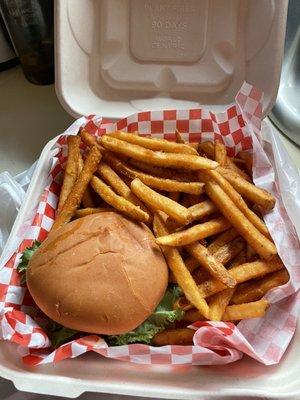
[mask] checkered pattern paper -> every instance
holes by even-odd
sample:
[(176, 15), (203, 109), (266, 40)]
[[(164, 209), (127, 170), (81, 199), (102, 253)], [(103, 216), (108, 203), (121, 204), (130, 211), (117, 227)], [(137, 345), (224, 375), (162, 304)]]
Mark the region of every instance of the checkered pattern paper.
[(227, 147), (229, 153), (232, 157), (241, 150), (254, 150), (254, 166), (253, 172), (255, 183), (273, 193), (277, 200), (275, 209), (263, 216), (266, 222), (278, 249), (279, 253), (292, 278), (286, 285), (272, 290), (266, 295), (271, 305), (264, 318), (241, 321), (236, 327), (233, 323), (217, 322), (197, 322), (189, 327), (195, 331), (193, 346), (170, 346), (155, 347), (139, 344), (114, 347), (109, 347), (101, 337), (94, 335), (85, 335), (62, 346), (54, 351), (50, 348), (50, 342), (43, 328), (46, 318), (36, 307), (26, 287), (21, 285), (16, 270), (22, 251), (36, 239), (41, 241), (45, 240), (53, 222), (67, 154), (66, 139), (68, 134), (77, 134), (70, 127), (56, 142), (57, 154), (53, 159), (48, 181), (40, 200), (31, 224), (24, 232), (23, 241), (6, 264), (0, 267), (0, 338), (16, 343), (25, 363), (35, 365), (57, 362), (67, 358), (74, 358), (88, 351), (93, 351), (105, 357), (143, 364), (173, 364), (214, 365), (234, 362), (246, 354), (264, 364), (274, 364), (279, 362), (295, 332), (299, 302), (298, 290), (300, 285), (300, 249), (299, 242), (292, 223), (287, 214), (282, 202), (276, 174), (262, 147), (259, 138), (262, 110), (262, 92), (245, 82), (236, 97), (236, 104), (221, 113), (214, 113), (205, 109), (181, 110), (151, 111), (134, 114), (115, 123), (106, 122), (100, 117), (93, 116), (79, 120), (91, 134), (97, 136), (117, 130), (132, 132), (137, 131), (142, 135), (149, 135), (174, 141), (175, 128), (179, 130), (187, 141), (194, 142), (220, 139)]

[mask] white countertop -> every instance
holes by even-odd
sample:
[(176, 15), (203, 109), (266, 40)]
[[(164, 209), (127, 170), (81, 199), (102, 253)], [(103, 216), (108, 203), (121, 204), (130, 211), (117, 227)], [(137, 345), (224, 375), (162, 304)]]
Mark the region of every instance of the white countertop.
[[(7, 170), (14, 175), (28, 168), (38, 157), (43, 147), (49, 140), (65, 130), (74, 119), (64, 111), (56, 97), (54, 85), (44, 86), (36, 86), (26, 81), (19, 66), (14, 68), (0, 73), (0, 172)], [(300, 148), (280, 134), (289, 154), (300, 169)]]
[(14, 175), (26, 169), (38, 158), (41, 151), (45, 144), (51, 139), (67, 128), (74, 119), (67, 114), (61, 106), (56, 97), (54, 85), (44, 86), (39, 86), (29, 83), (24, 77), (20, 67), (17, 67), (0, 73), (0, 172), (7, 170)]

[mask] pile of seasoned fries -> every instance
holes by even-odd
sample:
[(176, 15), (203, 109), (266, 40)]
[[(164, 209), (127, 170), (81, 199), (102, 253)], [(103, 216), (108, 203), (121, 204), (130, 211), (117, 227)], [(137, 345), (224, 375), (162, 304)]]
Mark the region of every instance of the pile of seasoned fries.
[[(237, 322), (243, 319), (260, 317), (265, 314), (269, 302), (262, 297), (271, 289), (284, 284), (289, 280), (289, 275), (277, 253), (276, 247), (261, 216), (261, 212), (269, 211), (275, 206), (275, 199), (270, 193), (254, 185), (251, 180), (252, 168), (252, 154), (241, 151), (236, 158), (228, 157), (226, 147), (220, 142), (206, 142), (192, 145), (184, 142), (179, 132), (176, 132), (176, 142), (140, 136), (136, 133), (115, 132), (97, 139), (83, 129), (78, 135), (68, 137), (68, 158), (56, 218), (53, 229), (57, 229), (72, 219), (113, 209), (136, 221), (146, 223), (154, 234), (170, 269), (169, 282), (180, 286), (183, 293), (176, 306), (182, 308), (185, 312), (181, 327), (159, 333), (154, 340), (155, 345), (174, 344), (190, 344), (194, 331), (186, 328), (189, 324), (199, 320), (230, 321)], [(82, 142), (90, 149), (84, 162), (80, 149)]]

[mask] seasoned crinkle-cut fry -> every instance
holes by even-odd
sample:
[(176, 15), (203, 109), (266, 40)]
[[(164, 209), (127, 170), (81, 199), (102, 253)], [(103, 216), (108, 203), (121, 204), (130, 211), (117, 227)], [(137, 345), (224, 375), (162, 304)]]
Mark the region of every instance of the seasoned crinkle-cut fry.
[(239, 193), (245, 198), (250, 200), (259, 205), (266, 210), (270, 210), (274, 208), (276, 200), (270, 193), (262, 189), (247, 181), (240, 176), (236, 173), (225, 168), (219, 166), (218, 171), (235, 189)]
[(79, 158), (81, 157), (80, 152), (80, 142), (81, 140), (79, 136), (74, 136), (72, 135), (67, 137), (68, 151), (68, 156), (65, 169), (64, 175), (63, 182), (60, 194), (57, 211), (59, 214), (68, 196), (72, 190), (78, 175), (78, 168)]
[(220, 218), (216, 218), (204, 223), (196, 225), (190, 228), (173, 233), (169, 235), (157, 238), (156, 241), (159, 245), (174, 246), (178, 246), (187, 245), (194, 242), (205, 238), (219, 233), (229, 228), (231, 224), (225, 218), (221, 217)]
[(166, 153), (159, 151), (155, 151), (141, 147), (141, 146), (123, 141), (107, 135), (101, 137), (101, 144), (107, 149), (126, 156), (154, 165), (162, 167), (183, 168), (190, 170), (209, 169), (214, 169), (219, 165), (216, 162), (197, 155), (172, 153)]
[(120, 131), (117, 131), (110, 134), (110, 136), (129, 143), (138, 145), (145, 148), (156, 151), (162, 151), (170, 153), (176, 153), (189, 154), (198, 155), (197, 151), (191, 147), (185, 144), (181, 144), (167, 140), (161, 139), (150, 138)]
[(215, 161), (217, 161), (218, 162), (220, 166), (226, 166), (227, 162), (227, 153), (225, 145), (222, 143), (217, 141), (215, 144)]
[[(208, 306), (206, 302), (200, 294), (196, 284), (191, 275), (191, 274), (186, 267), (182, 258), (179, 252), (176, 248), (169, 248), (162, 245), (162, 251), (165, 257), (167, 262), (170, 269), (173, 273), (179, 285), (183, 291), (186, 297), (201, 313), (207, 317), (209, 316), (209, 310)], [(153, 227), (154, 233), (156, 237), (167, 234), (168, 232), (165, 224), (162, 218), (156, 213), (154, 216)]]
[(83, 168), (78, 177), (71, 191), (62, 208), (60, 213), (56, 219), (53, 225), (52, 230), (56, 229), (69, 222), (73, 216), (77, 208), (79, 207), (82, 200), (82, 197), (98, 165), (101, 158), (101, 154), (97, 146), (93, 146), (90, 150), (88, 155), (85, 161)]
[(227, 306), (222, 318), (223, 321), (236, 321), (244, 319), (256, 318), (263, 317), (268, 309), (269, 305), (268, 301), (266, 299), (263, 299), (253, 302), (236, 305)]
[(249, 244), (263, 259), (268, 259), (277, 254), (276, 246), (258, 230), (245, 216), (226, 193), (223, 190), (219, 185), (214, 182), (206, 183), (206, 192), (211, 199), (218, 207), (224, 216), (229, 220), (231, 224)]
[(210, 183), (209, 182), (213, 181), (219, 184), (224, 191), (230, 198), (239, 209), (260, 232), (267, 237), (270, 238), (270, 235), (267, 228), (265, 224), (258, 215), (251, 210), (241, 196), (222, 175), (216, 171), (199, 171), (198, 174), (200, 180)]
[(135, 205), (121, 196), (117, 195), (113, 190), (100, 179), (98, 177), (94, 176), (91, 181), (91, 185), (93, 188), (104, 201), (122, 213), (135, 220), (141, 222), (148, 222), (150, 217), (148, 213), (144, 211), (139, 207)]
[(128, 177), (131, 179), (139, 178), (143, 183), (153, 188), (160, 190), (172, 192), (182, 192), (194, 194), (201, 194), (204, 189), (204, 184), (200, 182), (185, 182), (174, 180), (173, 179), (156, 177), (140, 171), (130, 166), (125, 162), (118, 159), (112, 155), (108, 154), (104, 154), (104, 160), (108, 162), (111, 167), (123, 175)]
[(209, 252), (205, 247), (198, 242), (196, 242), (186, 246), (185, 247), (190, 254), (192, 256), (198, 260), (200, 265), (208, 271), (214, 278), (223, 283), (226, 287), (233, 288), (236, 284), (236, 282), (231, 276), (224, 266), (211, 254)]
[(205, 200), (201, 202), (196, 204), (189, 207), (189, 210), (192, 216), (192, 221), (194, 221), (202, 218), (212, 214), (218, 210), (218, 209), (215, 205), (211, 200)]
[(270, 290), (276, 287), (286, 284), (289, 280), (289, 275), (288, 270), (285, 269), (269, 274), (262, 278), (251, 282), (246, 282), (242, 284), (238, 285), (235, 293), (231, 300), (230, 304), (238, 304), (251, 302), (256, 301), (260, 299)]
[(219, 248), (216, 252), (212, 253), (216, 260), (220, 262), (225, 265), (226, 265), (240, 253), (246, 246), (245, 240), (243, 238), (239, 237)]
[(211, 297), (209, 302), (210, 314), (210, 320), (215, 321), (220, 321), (230, 301), (230, 300), (236, 289), (234, 288), (228, 288), (212, 296)]
[[(260, 260), (250, 263), (246, 263), (236, 266), (229, 270), (229, 272), (233, 279), (238, 283), (242, 283), (255, 278), (261, 277), (273, 272), (278, 271), (284, 268), (283, 264), (279, 257), (275, 257), (270, 261)], [(199, 290), (203, 297), (207, 297), (216, 293), (226, 288), (222, 283), (216, 280), (211, 279), (199, 285), (198, 286)]]
[(222, 247), (233, 240), (239, 236), (239, 233), (233, 228), (231, 228), (222, 233), (214, 240), (208, 245), (208, 250), (209, 250), (212, 255)]
[(154, 209), (162, 211), (173, 218), (177, 221), (183, 224), (189, 223), (190, 219), (190, 213), (187, 209), (171, 199), (156, 192), (144, 184), (137, 178), (131, 182), (131, 189), (134, 194), (141, 200), (148, 205), (154, 208)]
[(118, 194), (135, 205), (141, 208), (143, 211), (147, 212), (147, 210), (141, 201), (133, 194), (131, 190), (126, 184), (115, 172), (112, 168), (105, 163), (101, 162), (97, 170), (99, 174), (114, 190)]
[(168, 329), (156, 334), (153, 339), (153, 344), (157, 346), (172, 345), (192, 345), (193, 343), (193, 337), (195, 333), (195, 330), (187, 328), (178, 328), (176, 329)]
[(81, 218), (88, 215), (95, 214), (103, 212), (114, 211), (114, 209), (113, 208), (105, 207), (99, 207), (97, 208), (85, 208), (76, 210), (75, 214), (75, 218)]

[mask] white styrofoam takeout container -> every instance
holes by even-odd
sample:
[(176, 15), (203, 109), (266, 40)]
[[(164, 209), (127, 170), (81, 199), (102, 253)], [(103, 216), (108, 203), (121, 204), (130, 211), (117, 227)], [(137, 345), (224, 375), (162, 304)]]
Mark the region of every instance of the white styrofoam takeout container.
[[(58, 96), (64, 107), (74, 116), (94, 113), (102, 116), (117, 119), (141, 110), (208, 106), (213, 109), (221, 109), (231, 103), (241, 83), (247, 80), (265, 91), (264, 110), (265, 115), (274, 103), (278, 86), (284, 37), (287, 0), (277, 0), (161, 0), (56, 0), (56, 88)], [(140, 396), (181, 399), (206, 399), (259, 397), (279, 399), (300, 398), (299, 369), (297, 362), (300, 356), (300, 330), (296, 331), (293, 341), (279, 365), (266, 367), (246, 357), (240, 361), (226, 366), (210, 367), (137, 365), (102, 358), (91, 353), (73, 360), (66, 360), (56, 365), (45, 365), (33, 369), (24, 365), (16, 351), (16, 346), (6, 342), (0, 342), (0, 375), (13, 381), (17, 389), (40, 393), (76, 397), (86, 391), (115, 393)], [(55, 138), (43, 150), (25, 200), (14, 225), (6, 249), (10, 247), (13, 238), (19, 234), (19, 230), (36, 206), (46, 182)], [(200, 17), (201, 27), (197, 26)], [(198, 18), (192, 18), (194, 13)]]
[(264, 91), (264, 116), (269, 112), (276, 99), (279, 82), (284, 41), (287, 7), (288, 0), (85, 0), (56, 0), (56, 89), (58, 98), (65, 109), (74, 116), (94, 114), (109, 118), (122, 118), (139, 111), (170, 109), (188, 109), (206, 105), (214, 109), (222, 109), (233, 101), (244, 80)]

